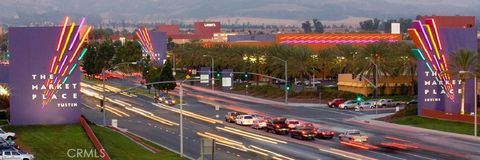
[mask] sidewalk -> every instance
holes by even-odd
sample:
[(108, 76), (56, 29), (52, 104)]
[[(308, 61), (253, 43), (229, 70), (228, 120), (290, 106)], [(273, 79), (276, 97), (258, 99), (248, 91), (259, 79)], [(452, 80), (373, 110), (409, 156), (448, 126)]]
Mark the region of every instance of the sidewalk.
[(281, 106), (300, 107), (324, 107), (328, 106), (326, 104), (310, 103), (288, 103), (286, 104), (282, 102), (274, 101), (255, 97), (237, 94), (224, 92), (220, 91), (213, 91), (210, 89), (205, 88), (196, 86), (192, 86), (187, 84), (183, 84), (184, 87), (199, 91), (217, 95), (218, 96), (226, 97), (227, 98), (231, 98), (243, 101), (255, 103), (268, 104), (272, 104)]
[(375, 114), (360, 116), (355, 117), (347, 120), (348, 121), (353, 121), (359, 123), (385, 128), (385, 129), (389, 128), (408, 132), (415, 133), (437, 134), (438, 135), (451, 137), (470, 140), (472, 141), (476, 141), (480, 143), (480, 138), (468, 135), (461, 134), (428, 129), (417, 127), (405, 125), (401, 125), (387, 122), (383, 121), (375, 120), (375, 119), (387, 116), (394, 114), (395, 113), (386, 113), (382, 114)]

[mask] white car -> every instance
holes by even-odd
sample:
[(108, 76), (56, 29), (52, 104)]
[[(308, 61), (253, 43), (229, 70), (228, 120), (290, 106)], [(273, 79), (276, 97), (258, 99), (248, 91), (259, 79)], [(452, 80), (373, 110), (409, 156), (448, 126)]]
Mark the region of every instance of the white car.
[(243, 125), (252, 125), (253, 123), (253, 117), (250, 115), (240, 115), (236, 117), (235, 122), (236, 124)]
[(342, 109), (353, 109), (357, 106), (360, 105), (358, 104), (360, 103), (355, 100), (350, 100), (346, 101), (342, 104), (339, 105), (339, 108)]
[(13, 140), (15, 137), (15, 133), (11, 132), (7, 132), (3, 131), (4, 130), (0, 128), (0, 138), (2, 138), (6, 140)]
[(368, 141), (368, 136), (363, 135), (357, 130), (348, 130), (339, 135), (339, 140), (345, 142), (350, 142), (363, 143)]
[(8, 149), (0, 152), (0, 159), (5, 160), (33, 160), (34, 158), (34, 156), (33, 155), (26, 152), (21, 151), (14, 149)]
[(375, 108), (374, 102), (368, 101), (364, 102), (363, 102), (356, 106), (355, 109), (361, 110), (366, 109)]
[(252, 126), (252, 128), (257, 129), (261, 129), (267, 127), (267, 123), (266, 120), (254, 120)]

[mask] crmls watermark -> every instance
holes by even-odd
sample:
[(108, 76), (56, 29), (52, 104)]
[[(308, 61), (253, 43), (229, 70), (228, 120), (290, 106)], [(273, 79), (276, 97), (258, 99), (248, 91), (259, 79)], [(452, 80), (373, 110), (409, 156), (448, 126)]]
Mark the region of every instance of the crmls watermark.
[(88, 149), (78, 148), (74, 149), (72, 148), (67, 150), (67, 155), (68, 157), (73, 159), (74, 158), (102, 158), (106, 156), (106, 153), (104, 149), (101, 149), (98, 153), (96, 149)]

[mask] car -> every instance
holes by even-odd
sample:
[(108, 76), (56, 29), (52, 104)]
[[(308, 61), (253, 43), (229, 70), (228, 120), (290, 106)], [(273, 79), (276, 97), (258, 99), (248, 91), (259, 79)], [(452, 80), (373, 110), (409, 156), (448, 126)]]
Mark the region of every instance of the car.
[(5, 149), (1, 151), (0, 152), (0, 159), (5, 160), (33, 160), (34, 158), (34, 156), (33, 155), (26, 152), (22, 151), (12, 148), (10, 149)]
[(228, 112), (226, 116), (225, 114), (225, 121), (231, 123), (235, 122), (236, 118), (239, 114), (236, 112)]
[(303, 124), (295, 127), (294, 129), (290, 130), (290, 135), (292, 138), (296, 138), (301, 140), (305, 139), (314, 140), (316, 133), (316, 131), (314, 127), (310, 125), (303, 125)]
[(347, 100), (349, 101), (345, 101), (342, 105), (341, 103), (338, 108), (343, 109), (353, 109), (357, 106), (358, 106), (360, 102), (356, 100)]
[(167, 96), (168, 98), (168, 95), (166, 93), (160, 92), (158, 95), (154, 96), (154, 102), (157, 103), (162, 103)]
[(263, 120), (264, 118), (264, 117), (258, 114), (250, 114), (253, 118), (255, 120)]
[(417, 99), (414, 99), (410, 100), (408, 103), (407, 101), (407, 105), (414, 104), (418, 104), (418, 103)]
[(253, 117), (250, 115), (238, 115), (235, 120), (235, 123), (239, 125), (252, 125), (253, 123)]
[(362, 110), (371, 108), (375, 108), (374, 102), (368, 101), (364, 101), (366, 102), (361, 102), (360, 105), (355, 106), (355, 109)]
[(288, 134), (289, 129), (288, 126), (286, 122), (286, 118), (278, 117), (279, 118), (274, 118), (268, 121), (267, 123), (266, 132), (273, 132), (277, 134)]
[(256, 119), (257, 120), (253, 120), (252, 128), (257, 129), (262, 129), (266, 127), (267, 126), (267, 122), (266, 120), (262, 120)]
[(339, 107), (339, 105), (344, 103), (346, 100), (341, 98), (337, 98), (335, 99), (331, 100), (333, 101), (328, 102), (328, 106), (331, 108)]
[(14, 140), (15, 138), (15, 133), (13, 132), (6, 132), (2, 129), (0, 127), (0, 138), (4, 139), (5, 140)]
[(334, 137), (335, 133), (335, 132), (331, 130), (318, 128), (317, 130), (316, 128), (316, 133), (315, 137), (323, 139), (332, 139)]
[(380, 99), (376, 105), (379, 107), (394, 107), (398, 106), (402, 104), (402, 102), (398, 102), (391, 99)]
[(339, 135), (339, 140), (345, 142), (363, 143), (368, 141), (368, 136), (362, 135), (359, 130), (348, 130)]
[(287, 123), (288, 127), (290, 130), (295, 128), (296, 126), (300, 124), (301, 123), (297, 120), (289, 119), (287, 120), (286, 121), (286, 125)]
[(162, 102), (167, 105), (175, 105), (176, 101), (171, 97), (169, 96), (165, 96), (167, 97), (164, 97)]

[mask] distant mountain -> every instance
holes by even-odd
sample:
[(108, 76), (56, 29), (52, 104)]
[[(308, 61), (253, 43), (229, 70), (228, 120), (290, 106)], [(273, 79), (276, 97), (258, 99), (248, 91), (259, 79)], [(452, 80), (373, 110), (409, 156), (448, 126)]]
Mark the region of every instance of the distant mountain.
[(161, 21), (167, 21), (176, 20), (181, 21), (187, 19), (200, 19), (234, 17), (244, 17), (301, 20), (316, 18), (323, 20), (335, 20), (344, 19), (348, 17), (372, 17), (389, 18), (404, 17), (413, 18), (417, 15), (471, 15), (480, 16), (480, 0), (2, 0), (0, 4), (0, 23), (21, 24), (28, 24), (32, 22), (57, 22), (66, 15), (71, 15), (75, 17), (84, 16), (88, 16), (90, 20), (98, 21), (107, 19), (118, 20), (136, 21), (140, 20)]

